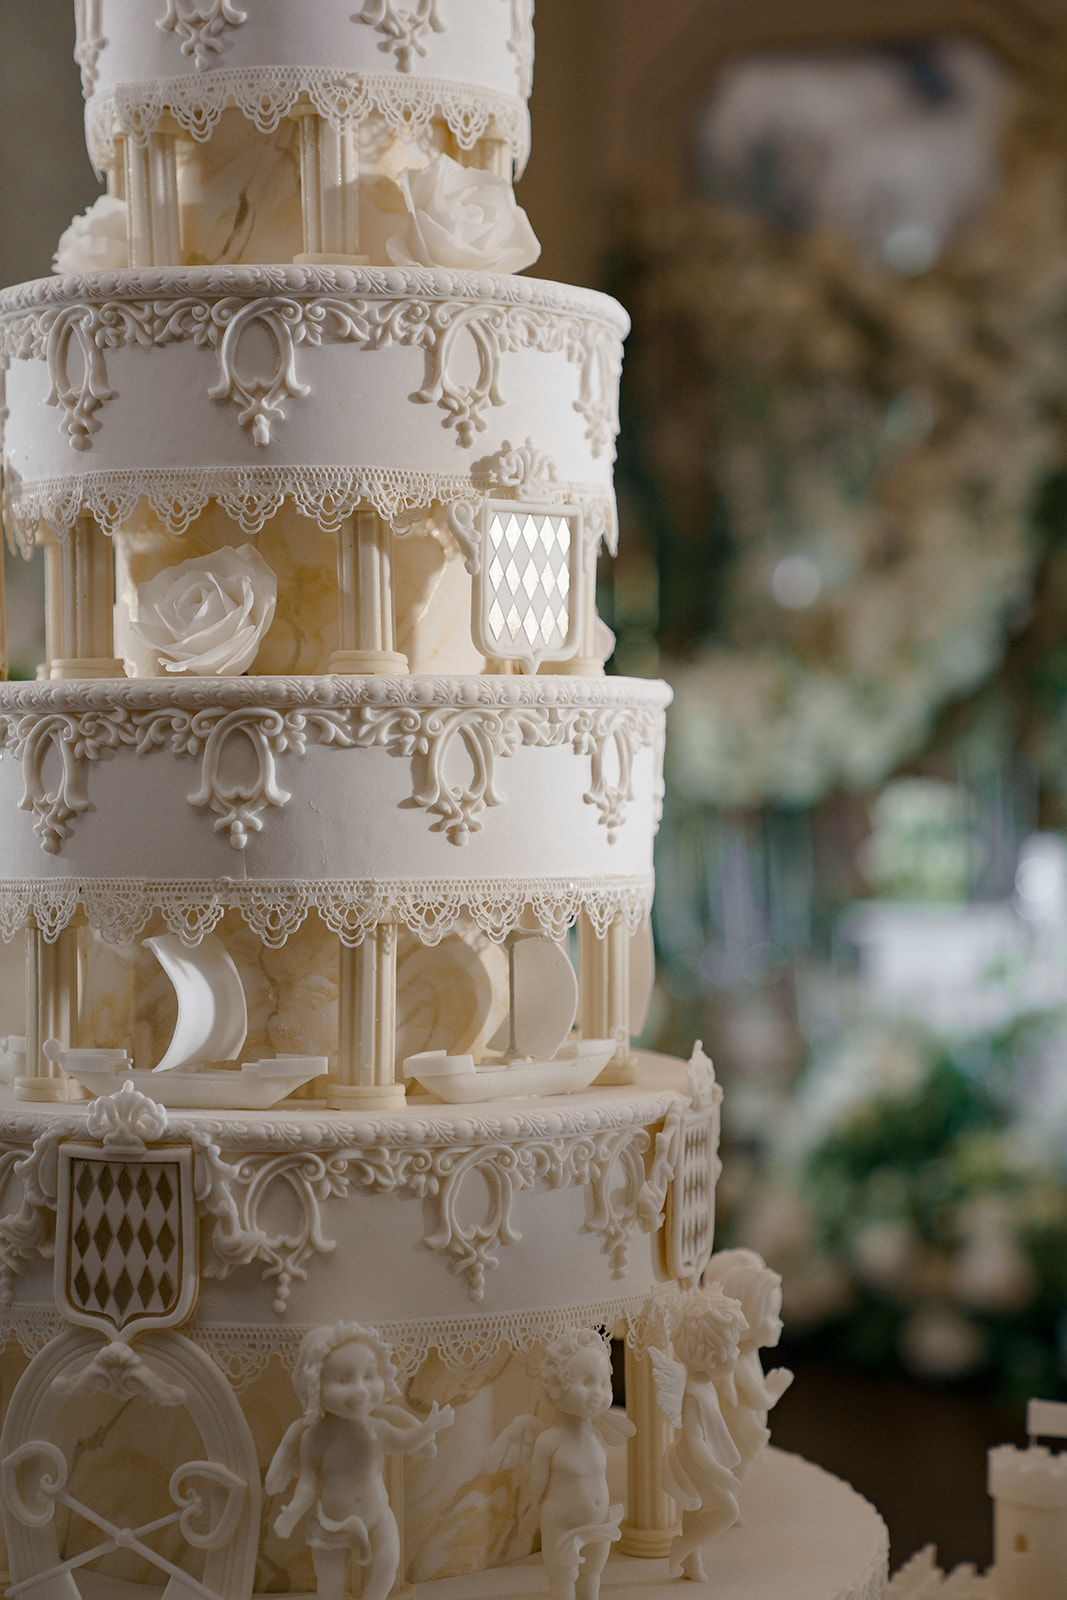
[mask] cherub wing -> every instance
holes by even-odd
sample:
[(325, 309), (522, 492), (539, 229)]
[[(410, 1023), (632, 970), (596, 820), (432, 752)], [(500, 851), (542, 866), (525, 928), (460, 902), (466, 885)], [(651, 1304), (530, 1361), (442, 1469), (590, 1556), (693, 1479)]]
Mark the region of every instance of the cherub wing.
[(650, 1347), (649, 1352), (652, 1363), (657, 1400), (668, 1421), (676, 1428), (682, 1426), (682, 1407), (686, 1378), (686, 1370), (684, 1366), (655, 1347)]
[(531, 1414), (524, 1414), (513, 1419), (490, 1445), (485, 1457), (485, 1468), (492, 1473), (516, 1466), (531, 1450), (536, 1437), (543, 1431), (545, 1425)]
[(290, 1425), (272, 1459), (265, 1478), (265, 1489), (268, 1494), (281, 1493), (300, 1472), (300, 1447), (302, 1439), (310, 1424), (308, 1418), (302, 1416)]
[(607, 1446), (622, 1444), (636, 1432), (635, 1424), (619, 1410), (611, 1409), (594, 1420), (594, 1425), (602, 1440)]

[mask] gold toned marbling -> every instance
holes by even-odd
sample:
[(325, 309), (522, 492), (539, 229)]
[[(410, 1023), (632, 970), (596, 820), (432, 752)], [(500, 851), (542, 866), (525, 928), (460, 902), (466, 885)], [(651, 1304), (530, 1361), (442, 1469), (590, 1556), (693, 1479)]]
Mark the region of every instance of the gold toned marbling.
[(238, 109), (225, 110), (209, 142), (181, 141), (180, 175), (182, 254), (185, 265), (290, 262), (303, 247), (300, 192), (299, 134), (295, 122), (284, 118), (273, 133), (260, 133)]

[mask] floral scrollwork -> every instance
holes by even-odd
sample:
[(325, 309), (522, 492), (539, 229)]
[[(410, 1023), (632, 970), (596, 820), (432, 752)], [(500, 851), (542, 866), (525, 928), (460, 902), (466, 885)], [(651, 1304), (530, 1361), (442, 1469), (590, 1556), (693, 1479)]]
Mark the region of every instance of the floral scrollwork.
[[(100, 759), (133, 742), (133, 730), (126, 713), (103, 712), (55, 713), (39, 717), (9, 713), (0, 715), (0, 751), (7, 751), (21, 761), (24, 787), (19, 807), (34, 814), (33, 828), (47, 854), (58, 854), (64, 840), (71, 835), (76, 818), (92, 807), (85, 791), (85, 762)], [(58, 757), (59, 771), (51, 788), (46, 775), (46, 760), (53, 754)]]
[[(245, 850), (250, 836), (262, 830), (266, 808), (284, 806), (292, 796), (278, 781), (277, 759), (285, 753), (305, 754), (309, 732), (314, 732), (321, 742), (350, 746), (353, 742), (347, 727), (347, 715), (344, 711), (284, 712), (265, 707), (225, 709), (214, 707), (196, 711), (174, 710), (137, 715), (137, 751), (141, 754), (168, 741), (173, 752), (199, 757), (201, 765), (200, 785), (187, 797), (192, 805), (209, 808), (216, 813), (215, 831), (226, 835), (233, 849)], [(254, 759), (252, 776), (228, 781), (223, 773), (226, 745), (238, 739), (251, 749)]]
[(160, 31), (174, 33), (181, 41), (181, 50), (184, 55), (193, 56), (198, 70), (206, 68), (222, 49), (225, 29), (241, 26), (247, 19), (247, 14), (236, 7), (231, 0), (167, 0), (166, 14), (156, 22)]
[(382, 52), (393, 52), (399, 72), (411, 72), (415, 56), (426, 57), (426, 47), (423, 41), (429, 32), (444, 32), (444, 25), (438, 13), (437, 0), (417, 0), (410, 10), (403, 10), (391, 0), (366, 0), (362, 10), (352, 19), (368, 24), (384, 35), (378, 47)]

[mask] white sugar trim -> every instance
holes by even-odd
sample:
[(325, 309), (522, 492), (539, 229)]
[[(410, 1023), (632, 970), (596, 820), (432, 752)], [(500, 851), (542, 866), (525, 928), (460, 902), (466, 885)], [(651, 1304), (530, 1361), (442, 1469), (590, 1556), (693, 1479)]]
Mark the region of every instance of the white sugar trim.
[(326, 296), (389, 300), (409, 299), (427, 303), (453, 300), (557, 312), (599, 323), (622, 339), (630, 329), (629, 315), (617, 301), (602, 292), (531, 277), (419, 267), (372, 266), (362, 267), (284, 264), (102, 269), (87, 273), (37, 279), (0, 291), (0, 320), (36, 309), (94, 304), (118, 306), (144, 300), (159, 302), (195, 296), (209, 299), (236, 296), (255, 302), (274, 295), (313, 300)]
[(188, 136), (200, 143), (209, 140), (225, 109), (235, 107), (263, 134), (273, 132), (299, 101), (307, 102), (336, 129), (349, 128), (377, 116), (400, 138), (414, 138), (436, 120), (443, 121), (462, 149), (469, 150), (495, 126), (512, 152), (518, 177), (524, 168), (530, 148), (530, 118), (525, 100), (478, 85), (405, 74), (370, 74), (333, 68), (268, 65), (236, 69), (214, 68), (210, 73), (124, 84), (92, 97), (85, 110), (86, 143), (93, 163), (101, 171), (115, 166), (117, 137), (143, 143), (166, 115), (173, 118)]
[(529, 908), (542, 931), (560, 940), (584, 912), (601, 938), (619, 916), (633, 934), (652, 908), (652, 876), (637, 878), (538, 879), (276, 882), (237, 880), (168, 881), (64, 878), (0, 881), (0, 938), (9, 943), (32, 916), (48, 942), (53, 942), (81, 911), (106, 941), (117, 942), (135, 939), (159, 911), (168, 930), (189, 946), (196, 946), (230, 908), (236, 911), (267, 947), (280, 948), (314, 909), (346, 946), (357, 946), (380, 921), (397, 921), (426, 945), (435, 945), (467, 917), (494, 942), (504, 941)]
[(673, 695), (664, 681), (609, 676), (588, 678), (559, 675), (471, 675), (454, 677), (418, 675), (349, 676), (328, 674), (304, 677), (248, 676), (229, 678), (8, 681), (0, 686), (0, 713), (97, 712), (113, 708), (127, 711), (250, 707), (279, 709), (372, 707), (423, 708), (475, 707), (489, 709), (528, 707), (665, 709)]
[[(502, 1351), (509, 1351), (522, 1363), (534, 1366), (544, 1344), (567, 1328), (578, 1326), (613, 1329), (625, 1322), (627, 1339), (649, 1319), (648, 1297), (630, 1295), (559, 1308), (542, 1308), (459, 1318), (377, 1322), (376, 1327), (390, 1347), (402, 1386), (414, 1376), (432, 1351), (451, 1372), (467, 1377), (494, 1362)], [(181, 1331), (207, 1354), (239, 1393), (264, 1376), (275, 1358), (291, 1369), (309, 1325), (215, 1323), (196, 1319)], [(0, 1311), (0, 1335), (15, 1339), (30, 1359), (67, 1325), (55, 1309), (43, 1306), (9, 1306)]]
[[(501, 493), (495, 483), (480, 484), (476, 476), (440, 475), (384, 467), (285, 466), (241, 468), (138, 469), (71, 474), (30, 483), (10, 476), (6, 491), (5, 520), (12, 546), (29, 559), (41, 521), (64, 543), (80, 514), (90, 514), (106, 533), (113, 536), (144, 502), (169, 533), (181, 536), (212, 501), (249, 537), (255, 537), (286, 502), (329, 534), (337, 531), (344, 519), (368, 505), (398, 533), (406, 532), (414, 517), (459, 501)], [(614, 497), (603, 490), (573, 483), (559, 483), (544, 495), (545, 503), (577, 505), (596, 518), (592, 525), (611, 554), (617, 548), (617, 519)]]

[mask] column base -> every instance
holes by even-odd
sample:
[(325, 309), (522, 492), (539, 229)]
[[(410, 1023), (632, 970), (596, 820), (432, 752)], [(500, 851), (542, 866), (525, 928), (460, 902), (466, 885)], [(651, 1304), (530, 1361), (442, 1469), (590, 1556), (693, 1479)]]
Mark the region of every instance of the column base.
[(126, 677), (123, 662), (116, 658), (54, 658), (49, 665), (49, 676), (51, 680), (94, 679), (122, 679)]
[(618, 1551), (624, 1555), (644, 1559), (658, 1559), (668, 1556), (674, 1539), (681, 1530), (681, 1525), (677, 1524), (667, 1528), (645, 1528), (623, 1521), (621, 1525), (621, 1538), (617, 1546)]
[(637, 1057), (631, 1054), (624, 1058), (616, 1058), (609, 1062), (595, 1080), (595, 1086), (614, 1086), (629, 1085), (638, 1082), (639, 1068)]
[(386, 1109), (394, 1109), (405, 1103), (406, 1092), (404, 1084), (356, 1085), (332, 1083), (327, 1092), (327, 1108), (350, 1111)]
[(75, 1080), (67, 1078), (21, 1075), (14, 1077), (13, 1092), (16, 1100), (44, 1103), (65, 1103), (71, 1101), (79, 1101), (89, 1098), (85, 1090)]
[(329, 663), (329, 672), (345, 675), (362, 675), (387, 674), (406, 675), (409, 670), (407, 658), (402, 653), (390, 651), (352, 650), (332, 652)]

